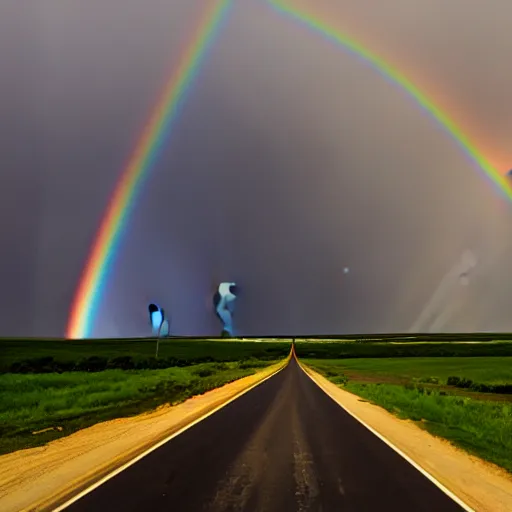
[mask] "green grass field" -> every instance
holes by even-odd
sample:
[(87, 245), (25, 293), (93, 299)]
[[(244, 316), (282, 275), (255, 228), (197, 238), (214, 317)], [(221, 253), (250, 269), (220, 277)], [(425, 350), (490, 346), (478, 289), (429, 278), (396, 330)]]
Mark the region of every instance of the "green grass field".
[[(109, 359), (125, 356), (131, 356), (135, 362), (154, 357), (156, 344), (155, 339), (139, 340), (18, 340), (0, 339), (0, 373), (8, 371), (12, 364), (26, 360), (47, 357), (53, 357), (56, 361), (65, 362), (76, 362), (87, 357), (96, 356)], [(164, 340), (160, 340), (159, 353), (159, 359), (174, 358), (193, 362), (194, 360), (209, 357), (216, 361), (236, 361), (251, 358), (266, 360), (283, 358), (287, 356), (291, 345), (290, 341), (264, 342), (227, 340), (223, 341), (199, 340)]]
[(298, 341), (295, 346), (298, 357), (314, 359), (368, 358), (432, 357), (512, 357), (512, 343), (507, 341), (474, 343), (434, 342), (430, 343), (408, 343), (356, 341), (352, 342), (332, 342)]
[[(400, 418), (413, 420), (420, 426), (433, 434), (447, 439), (463, 449), (484, 459), (495, 463), (512, 473), (512, 401), (486, 399), (486, 394), (466, 393), (454, 388), (447, 391), (446, 380), (450, 375), (457, 375), (483, 383), (492, 384), (512, 381), (512, 358), (482, 357), (440, 358), (426, 358), (314, 360), (301, 361), (345, 389), (383, 407)], [(434, 384), (432, 379), (438, 379), (439, 385)]]
[(350, 378), (359, 376), (384, 377), (383, 382), (390, 379), (406, 379), (412, 381), (419, 381), (431, 378), (438, 379), (439, 383), (444, 384), (449, 376), (458, 376), (481, 383), (490, 384), (503, 384), (512, 383), (512, 357), (461, 357), (441, 358), (437, 357), (423, 358), (412, 358), (398, 358), (394, 359), (378, 358), (331, 360), (314, 361), (314, 366), (326, 371), (330, 369), (339, 370), (345, 373)]
[[(206, 363), (187, 367), (137, 371), (109, 370), (95, 373), (71, 372), (60, 374), (0, 374), (0, 454), (24, 448), (42, 445), (49, 441), (102, 421), (135, 414), (153, 409), (162, 404), (175, 403), (250, 374), (276, 361), (247, 360), (243, 362)], [(32, 433), (52, 427), (62, 429), (36, 434)]]

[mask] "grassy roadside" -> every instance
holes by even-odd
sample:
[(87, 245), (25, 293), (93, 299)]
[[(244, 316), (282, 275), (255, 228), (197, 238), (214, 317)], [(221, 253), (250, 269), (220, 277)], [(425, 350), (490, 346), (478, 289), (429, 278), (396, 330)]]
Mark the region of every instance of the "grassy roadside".
[[(421, 371), (422, 362), (418, 360), (415, 368), (402, 359), (402, 370), (398, 369), (394, 360), (382, 361), (381, 367), (375, 362), (370, 362), (366, 367), (365, 377), (372, 373), (374, 377), (373, 382), (359, 382), (355, 373), (347, 377), (346, 369), (351, 367), (352, 361), (340, 360), (336, 361), (314, 360), (302, 360), (302, 362), (346, 390), (384, 408), (402, 419), (412, 420), (420, 427), (437, 436), (442, 437), (471, 453), (500, 466), (512, 473), (512, 403), (488, 400), (463, 396), (438, 388), (434, 385), (423, 386), (417, 381), (433, 373), (431, 362), (426, 361)], [(492, 367), (478, 367), (478, 362), (474, 361), (471, 369), (458, 369), (460, 373), (466, 371), (468, 376), (473, 372), (481, 378), (486, 374), (491, 380), (494, 375)], [(388, 378), (394, 365), (394, 375), (410, 381), (400, 384), (390, 383)], [(500, 366), (499, 358), (483, 358), (495, 360), (495, 365)], [(379, 383), (379, 369), (384, 379)], [(453, 361), (449, 359), (446, 366), (454, 365)], [(453, 367), (443, 369), (452, 372)], [(442, 367), (441, 359), (436, 363)], [(437, 373), (444, 373), (442, 368)], [(491, 363), (487, 360), (480, 363)]]
[(200, 394), (251, 374), (277, 361), (261, 361), (251, 359), (241, 362), (206, 363), (182, 368), (176, 367), (158, 370), (109, 370), (97, 373), (77, 372), (57, 374), (0, 374), (0, 455), (24, 448), (42, 445), (50, 441), (102, 421), (137, 414), (167, 403), (175, 404), (194, 395)]

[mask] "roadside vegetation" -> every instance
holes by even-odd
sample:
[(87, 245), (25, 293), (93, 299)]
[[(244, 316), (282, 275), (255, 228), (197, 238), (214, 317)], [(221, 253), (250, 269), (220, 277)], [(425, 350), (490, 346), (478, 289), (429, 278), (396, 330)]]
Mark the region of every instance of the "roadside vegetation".
[[(340, 387), (384, 408), (400, 418), (412, 420), (431, 433), (444, 438), (471, 453), (496, 464), (512, 473), (512, 395), (491, 393), (493, 389), (502, 389), (512, 384), (512, 358), (484, 357), (437, 358), (363, 359), (321, 360), (313, 359), (300, 361), (323, 375)], [(483, 393), (472, 390), (470, 386), (456, 387), (457, 380), (466, 382), (470, 381), (487, 387), (488, 391)]]
[(74, 372), (38, 374), (21, 374), (7, 373), (0, 376), (0, 454), (24, 448), (38, 446), (99, 422), (110, 419), (133, 415), (153, 409), (162, 404), (174, 404), (253, 373), (277, 361), (249, 358), (243, 361), (203, 363), (189, 366), (152, 370), (108, 370), (95, 373), (85, 372)]
[(133, 415), (154, 409), (163, 404), (173, 404), (251, 374), (286, 357), (290, 350), (290, 341), (272, 341), (266, 342), (227, 340), (160, 339), (157, 359), (155, 355), (156, 339), (82, 340), (26, 340), (0, 339), (0, 453), (41, 445), (49, 441), (105, 420)]
[(101, 371), (107, 369), (154, 369), (212, 362), (224, 362), (245, 360), (252, 357), (261, 360), (273, 360), (286, 357), (290, 349), (290, 340), (273, 342), (239, 341), (231, 339), (225, 341), (180, 339), (162, 339), (159, 343), (158, 361), (155, 359), (156, 339), (92, 340), (30, 340), (0, 339), (0, 373), (12, 372), (17, 373), (45, 373), (75, 371)]
[(443, 385), (447, 385), (449, 378), (455, 376), (459, 378), (491, 385), (503, 385), (512, 383), (512, 357), (457, 357), (441, 358), (437, 357), (409, 358), (375, 358), (318, 360), (314, 362), (315, 367), (325, 370), (334, 368), (336, 372), (342, 371), (354, 380), (360, 381), (366, 377), (372, 380), (379, 379), (382, 383), (391, 381), (395, 383), (408, 382), (429, 383)]
[(297, 341), (295, 345), (297, 356), (301, 358), (320, 359), (375, 358), (427, 357), (473, 357), (496, 356), (507, 357), (512, 356), (512, 342), (503, 341), (497, 342), (468, 343), (442, 342), (409, 343), (364, 341), (342, 342)]

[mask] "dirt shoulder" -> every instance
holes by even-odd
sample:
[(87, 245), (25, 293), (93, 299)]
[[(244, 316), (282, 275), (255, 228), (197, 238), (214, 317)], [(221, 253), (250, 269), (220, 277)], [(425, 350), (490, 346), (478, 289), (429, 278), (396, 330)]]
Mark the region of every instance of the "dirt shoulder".
[(0, 509), (4, 512), (17, 512), (21, 510), (39, 511), (47, 510), (97, 481), (157, 443), (234, 398), (285, 366), (288, 359), (261, 371), (198, 396), (193, 397), (176, 406), (163, 406), (155, 411), (132, 417), (107, 421), (79, 431), (69, 436), (52, 442), (45, 446), (23, 450), (0, 456)]
[(512, 510), (512, 477), (503, 469), (470, 455), (455, 447), (447, 441), (433, 436), (415, 425), (412, 421), (400, 420), (382, 408), (364, 401), (359, 397), (340, 388), (316, 372), (303, 365), (306, 371), (320, 387), (340, 405), (376, 431), (421, 467), (467, 505), (478, 512), (506, 512)]

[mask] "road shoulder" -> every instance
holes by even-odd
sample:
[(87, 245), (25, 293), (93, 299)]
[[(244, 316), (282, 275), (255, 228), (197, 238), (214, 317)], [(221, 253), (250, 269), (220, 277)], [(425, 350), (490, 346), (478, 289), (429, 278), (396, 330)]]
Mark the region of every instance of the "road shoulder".
[(21, 510), (39, 511), (48, 510), (98, 481), (159, 443), (217, 410), (283, 368), (289, 362), (288, 358), (261, 371), (200, 395), (195, 396), (176, 406), (162, 406), (155, 411), (131, 417), (107, 421), (79, 431), (67, 437), (59, 439), (41, 447), (23, 450), (0, 456), (0, 509), (4, 512), (13, 512)]
[(408, 420), (400, 420), (382, 408), (365, 401), (359, 397), (340, 388), (302, 363), (301, 366), (317, 385), (342, 407), (358, 419), (374, 430), (408, 457), (471, 508), (479, 512), (506, 512), (512, 510), (512, 477), (502, 469), (464, 452), (443, 439), (433, 436)]

